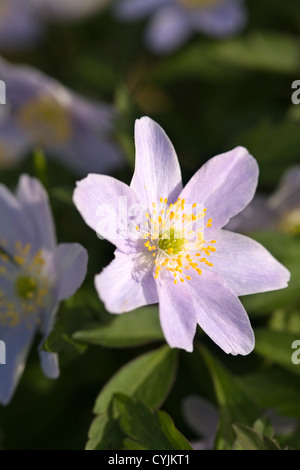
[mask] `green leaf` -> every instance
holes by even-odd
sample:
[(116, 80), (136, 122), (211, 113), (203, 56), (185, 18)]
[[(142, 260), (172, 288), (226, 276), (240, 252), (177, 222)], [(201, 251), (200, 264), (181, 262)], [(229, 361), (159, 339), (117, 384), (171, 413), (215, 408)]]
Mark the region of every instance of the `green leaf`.
[(87, 311), (82, 308), (67, 308), (65, 304), (61, 308), (58, 315), (57, 320), (53, 329), (43, 345), (43, 349), (49, 352), (68, 353), (77, 351), (77, 352), (81, 353), (85, 351), (87, 346), (77, 341), (72, 337), (73, 333), (84, 325), (87, 320), (91, 320), (91, 316)]
[(51, 192), (50, 193), (52, 198), (56, 199), (58, 202), (74, 207), (73, 198), (72, 200), (74, 189), (67, 186), (60, 186), (58, 187), (52, 188)]
[(174, 379), (176, 366), (176, 350), (171, 349), (167, 346), (163, 346), (162, 348), (143, 355), (135, 359), (121, 368), (105, 386), (96, 400), (94, 412), (98, 414), (106, 410), (111, 400), (113, 394), (120, 392), (141, 400), (153, 409), (159, 407), (164, 400), (169, 391)]
[(100, 58), (98, 53), (96, 57), (86, 53), (84, 55), (78, 56), (74, 72), (75, 72), (77, 77), (85, 81), (88, 87), (92, 85), (96, 87), (101, 90), (110, 91), (114, 90), (118, 82), (118, 77), (115, 71), (105, 62)]
[(300, 419), (300, 380), (299, 376), (292, 374), (281, 368), (272, 369), (268, 370), (264, 370), (260, 373), (247, 374), (247, 375), (238, 378), (239, 383), (245, 392), (250, 397), (262, 408), (270, 408), (274, 409), (280, 414)]
[(140, 401), (130, 399), (129, 397), (122, 395), (117, 395), (114, 399), (120, 415), (120, 422), (122, 430), (128, 437), (124, 442), (125, 448), (135, 450), (139, 449), (150, 450), (192, 450), (191, 446), (181, 433), (177, 430), (170, 416), (163, 412), (154, 413), (150, 408)]
[(89, 431), (89, 436), (90, 438), (86, 445), (86, 450), (103, 450), (120, 449), (124, 438), (124, 434), (120, 428), (118, 420), (112, 413), (109, 409), (107, 413), (103, 413), (97, 416), (93, 421)]
[(255, 404), (244, 391), (234, 376), (204, 348), (200, 349), (213, 380), (216, 396), (219, 405), (220, 417), (220, 421), (216, 444), (216, 448), (220, 450), (225, 449), (230, 449), (235, 439), (231, 424), (235, 422), (252, 425), (260, 414), (258, 409)]
[(163, 411), (159, 411), (158, 414), (159, 419), (162, 430), (167, 436), (172, 445), (174, 449), (181, 450), (191, 450), (192, 448), (189, 443), (183, 435), (177, 430), (173, 421), (171, 417), (167, 413)]
[(300, 43), (298, 37), (283, 33), (273, 32), (253, 32), (248, 35), (219, 43), (215, 45), (215, 57), (221, 61), (225, 62), (229, 66), (240, 68), (244, 68), (248, 70), (258, 70), (275, 73), (285, 73), (289, 74), (300, 70), (300, 64), (299, 47)]
[(242, 424), (233, 424), (233, 428), (236, 434), (237, 438), (235, 444), (235, 448), (238, 448), (240, 450), (281, 450), (279, 446), (276, 441), (267, 436), (262, 435), (253, 429), (249, 427)]
[(253, 430), (259, 434), (260, 435), (264, 435), (270, 438), (273, 438), (274, 436), (274, 430), (271, 424), (269, 419), (266, 417), (264, 416), (257, 420), (256, 420), (254, 424), (253, 425)]
[(34, 165), (36, 176), (47, 189), (48, 184), (47, 183), (47, 160), (45, 154), (45, 153), (42, 148), (38, 147), (37, 146), (34, 150), (33, 155), (34, 161)]
[(300, 136), (297, 130), (299, 123), (287, 120), (273, 121), (268, 117), (263, 117), (262, 119), (242, 133), (233, 138), (244, 146), (259, 160), (260, 168), (260, 185), (272, 185), (277, 182), (286, 169), (288, 165), (296, 164), (299, 160), (299, 152)]
[(278, 309), (273, 313), (268, 322), (268, 325), (271, 330), (283, 332), (288, 332), (298, 336), (300, 335), (300, 311), (289, 311), (287, 312), (282, 309)]
[(160, 79), (169, 81), (189, 77), (197, 77), (206, 78), (210, 77), (224, 80), (228, 77), (232, 77), (236, 71), (246, 71), (250, 70), (267, 72), (271, 73), (288, 74), (300, 72), (300, 61), (299, 50), (300, 42), (298, 37), (286, 34), (271, 32), (253, 32), (247, 35), (225, 41), (214, 42), (202, 40), (202, 41), (185, 48), (179, 53), (174, 56), (164, 60), (164, 61), (155, 73), (155, 77)]
[(102, 443), (109, 439), (105, 433), (109, 427), (108, 422), (117, 418), (117, 415), (112, 414), (111, 408), (113, 396), (117, 393), (122, 393), (134, 398), (141, 400), (152, 409), (158, 408), (167, 396), (174, 380), (177, 362), (177, 351), (164, 345), (162, 348), (145, 354), (133, 360), (121, 368), (104, 387), (96, 400), (94, 409), (94, 413), (103, 417), (96, 417), (91, 426), (89, 433), (89, 441), (87, 445), (88, 449), (96, 449), (104, 448)]
[(262, 329), (256, 329), (255, 334), (255, 352), (260, 355), (270, 360), (271, 362), (279, 364), (292, 372), (296, 374), (300, 374), (300, 366), (292, 361), (292, 355), (298, 351), (292, 348), (293, 342), (299, 337), (287, 332), (279, 332), (261, 328)]
[(75, 340), (87, 343), (116, 348), (121, 347), (136, 346), (145, 344), (154, 341), (159, 341), (164, 339), (159, 320), (157, 307), (148, 307), (129, 313), (112, 317), (112, 319), (109, 323), (99, 326), (99, 324), (90, 325), (84, 330), (76, 332), (73, 336)]

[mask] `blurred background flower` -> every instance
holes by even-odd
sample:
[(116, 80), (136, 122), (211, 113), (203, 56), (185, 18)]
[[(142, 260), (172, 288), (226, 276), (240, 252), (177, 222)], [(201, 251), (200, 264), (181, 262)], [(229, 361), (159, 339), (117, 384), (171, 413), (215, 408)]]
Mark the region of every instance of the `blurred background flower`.
[[(213, 450), (217, 435), (220, 419), (218, 408), (208, 400), (196, 395), (189, 395), (182, 400), (182, 412), (188, 426), (200, 439), (194, 439), (191, 443), (194, 450)], [(284, 434), (288, 435), (293, 433), (297, 428), (298, 424), (298, 420), (293, 418), (280, 415), (272, 409), (267, 409), (262, 415), (269, 420), (274, 430), (274, 435), (279, 435)]]
[(1, 0), (0, 5), (0, 49), (22, 49), (31, 45), (39, 39), (48, 23), (53, 21), (64, 22), (77, 20), (91, 14), (106, 5), (108, 0), (44, 0)]
[(173, 52), (181, 46), (196, 32), (200, 32), (208, 36), (219, 38), (224, 38), (237, 34), (242, 31), (246, 24), (247, 16), (244, 0), (118, 0), (115, 9), (115, 13), (118, 18), (125, 20), (138, 20), (151, 15), (151, 19), (145, 34), (145, 40), (148, 47), (153, 51), (157, 53), (166, 54)]
[(0, 49), (20, 49), (25, 48), (32, 44), (41, 36), (42, 30), (42, 26), (37, 18), (31, 5), (26, 0), (26, 2), (18, 0), (1, 0), (0, 5)]
[(216, 438), (219, 422), (219, 415), (217, 407), (207, 400), (199, 396), (189, 395), (182, 400), (182, 412), (188, 426), (199, 438), (192, 441), (191, 444), (195, 450), (212, 450), (214, 447), (214, 443)]
[(0, 75), (6, 84), (6, 110), (3, 114), (0, 123), (0, 168), (12, 167), (27, 155), (29, 150), (41, 149), (51, 156), (59, 159), (62, 163), (83, 174), (95, 171), (105, 173), (122, 165), (122, 156), (121, 151), (113, 139), (113, 135), (116, 113), (113, 107), (100, 103), (89, 101), (70, 91), (53, 79), (30, 67), (12, 65), (0, 58)]
[(269, 196), (261, 194), (255, 197), (254, 199), (246, 209), (232, 219), (227, 226), (228, 229), (244, 233), (261, 230), (273, 230), (295, 235), (300, 233), (300, 165), (296, 165), (288, 169), (282, 177), (276, 190)]
[(108, 4), (109, 0), (63, 0), (29, 0), (29, 2), (32, 6), (36, 13), (46, 20), (65, 21), (70, 21), (80, 19), (93, 13), (104, 7)]
[[(37, 176), (46, 186), (59, 240), (84, 245), (90, 254), (86, 281), (73, 297), (61, 303), (56, 322), (45, 344), (47, 351), (59, 354), (60, 380), (50, 380), (41, 373), (38, 354), (42, 337), (35, 336), (22, 378), (8, 407), (0, 407), (0, 449), (83, 449), (90, 434), (89, 448), (119, 448), (125, 444), (116, 438), (124, 433), (114, 432), (116, 421), (100, 421), (109, 417), (108, 407), (92, 423), (94, 403), (111, 403), (117, 381), (119, 391), (137, 396), (156, 411), (159, 406), (172, 417), (175, 426), (190, 439), (191, 434), (178, 403), (191, 393), (205, 397), (216, 406), (221, 421), (215, 443), (217, 449), (232, 448), (236, 438), (231, 423), (236, 422), (251, 426), (261, 415), (261, 410), (274, 409), (281, 415), (300, 420), (300, 367), (290, 359), (300, 354), (290, 345), (300, 338), (300, 240), (297, 229), (297, 170), (300, 160), (300, 106), (291, 103), (292, 83), (300, 77), (300, 0), (223, 1), (222, 14), (217, 14), (222, 2), (154, 0), (89, 0), (0, 0), (0, 80), (7, 80), (7, 105), (0, 104), (0, 182), (14, 192), (21, 173)], [(163, 347), (156, 350), (157, 341), (163, 341), (157, 307), (153, 305), (122, 315), (108, 315), (94, 288), (94, 275), (113, 260), (113, 248), (86, 226), (71, 201), (76, 173), (107, 171), (124, 183), (130, 184), (134, 162), (133, 128), (135, 120), (146, 114), (160, 124), (170, 137), (179, 155), (184, 185), (211, 156), (242, 145), (257, 159), (260, 168), (258, 196), (252, 203), (252, 215), (246, 218), (232, 231), (253, 232), (251, 236), (273, 253), (292, 273), (289, 288), (268, 293), (241, 297), (242, 302), (248, 313), (255, 333), (255, 349), (249, 356), (231, 358), (221, 352), (199, 328), (195, 337), (195, 350), (191, 354)], [(296, 431), (282, 442), (300, 450), (300, 433)], [(157, 23), (157, 38), (150, 34), (152, 22)], [(131, 413), (134, 430), (140, 429)], [(198, 9), (196, 30), (192, 21)], [(158, 434), (146, 432), (150, 439)], [(143, 376), (142, 385), (135, 377)], [(152, 418), (148, 414), (147, 430)], [(203, 345), (210, 359), (203, 354)]]
[(22, 174), (19, 182), (15, 197), (4, 185), (0, 186), (0, 319), (0, 335), (6, 346), (6, 365), (0, 369), (0, 403), (8, 405), (24, 370), (28, 354), (35, 335), (40, 332), (43, 338), (39, 351), (41, 367), (48, 378), (57, 378), (59, 374), (58, 359), (57, 354), (42, 350), (42, 345), (52, 330), (60, 301), (64, 300), (74, 294), (85, 278), (87, 266), (87, 251), (78, 244), (63, 244), (57, 245), (54, 226), (47, 195), (39, 181)]

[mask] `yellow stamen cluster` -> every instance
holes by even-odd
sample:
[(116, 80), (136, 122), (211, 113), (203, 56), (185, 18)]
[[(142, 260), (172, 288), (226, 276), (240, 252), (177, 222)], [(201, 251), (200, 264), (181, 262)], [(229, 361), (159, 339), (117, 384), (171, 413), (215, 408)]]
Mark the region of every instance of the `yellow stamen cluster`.
[(6, 248), (7, 244), (5, 240), (0, 240), (0, 284), (1, 282), (1, 276), (5, 281), (5, 288), (0, 289), (0, 325), (12, 327), (19, 325), (21, 322), (25, 322), (27, 328), (31, 328), (40, 321), (39, 314), (40, 309), (45, 306), (46, 298), (49, 292), (48, 282), (44, 275), (44, 269), (45, 263), (41, 250), (33, 254), (30, 243), (24, 245), (20, 242), (16, 242), (13, 249), (13, 254)]
[(193, 9), (204, 7), (204, 8), (207, 7), (212, 6), (220, 2), (220, 0), (177, 0), (178, 3), (183, 6), (188, 8)]
[[(168, 201), (164, 198), (160, 198), (160, 204), (152, 203), (151, 214), (147, 211), (145, 214), (146, 221), (144, 223), (146, 230), (144, 233), (140, 226), (136, 226), (136, 230), (145, 238), (144, 247), (151, 253), (154, 258), (155, 272), (155, 279), (158, 279), (160, 272), (164, 268), (174, 276), (174, 283), (183, 282), (186, 280), (191, 280), (188, 271), (192, 269), (196, 271), (198, 275), (201, 275), (201, 263), (211, 268), (214, 265), (206, 258), (216, 251), (215, 244), (217, 240), (210, 240), (208, 245), (204, 239), (204, 228), (212, 227), (212, 219), (208, 219), (204, 226), (204, 219), (206, 216), (206, 209), (197, 212), (197, 203), (188, 206), (190, 210), (186, 210), (186, 203), (184, 199), (179, 199), (173, 204), (167, 205)], [(198, 223), (202, 220), (202, 224)]]
[(38, 145), (60, 145), (66, 143), (71, 138), (72, 130), (71, 120), (68, 112), (63, 105), (56, 101), (54, 98), (42, 96), (38, 96), (38, 97), (27, 103), (20, 109), (17, 118), (21, 127), (32, 136)]
[(300, 234), (300, 211), (299, 207), (285, 213), (283, 217), (279, 220), (278, 227), (279, 231), (283, 232), (290, 235), (299, 236)]

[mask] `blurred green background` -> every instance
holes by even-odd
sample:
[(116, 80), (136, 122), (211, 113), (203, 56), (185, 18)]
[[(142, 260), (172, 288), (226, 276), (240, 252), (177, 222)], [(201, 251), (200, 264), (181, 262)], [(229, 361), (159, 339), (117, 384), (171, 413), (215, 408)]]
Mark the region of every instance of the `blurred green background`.
[[(238, 145), (246, 146), (258, 161), (260, 169), (259, 191), (271, 195), (285, 170), (300, 161), (300, 108), (291, 103), (292, 82), (300, 77), (300, 3), (295, 0), (253, 0), (247, 2), (249, 21), (244, 33), (233, 39), (219, 41), (197, 34), (176, 53), (163, 57), (150, 53), (144, 46), (142, 40), (145, 21), (123, 23), (114, 19), (109, 8), (73, 24), (51, 25), (45, 37), (33, 47), (21, 52), (3, 52), (3, 57), (12, 62), (31, 64), (86, 97), (115, 104), (120, 114), (115, 135), (126, 156), (126, 164), (114, 176), (128, 183), (131, 179), (134, 162), (133, 128), (135, 119), (147, 115), (157, 121), (167, 132), (178, 154), (185, 183), (205, 161)], [(92, 410), (98, 393), (111, 377), (128, 361), (159, 346), (160, 342), (119, 348), (93, 344), (87, 345), (74, 339), (73, 333), (88, 327), (89, 323), (105, 325), (112, 321), (105, 311), (94, 290), (93, 277), (113, 258), (113, 246), (101, 240), (86, 226), (73, 205), (71, 198), (77, 176), (59, 164), (48, 160), (40, 165), (34, 155), (30, 156), (17, 170), (1, 171), (1, 182), (13, 188), (21, 171), (42, 178), (48, 190), (56, 224), (58, 242), (80, 242), (89, 251), (89, 272), (82, 289), (71, 299), (61, 305), (55, 329), (48, 341), (47, 347), (60, 353), (61, 377), (55, 381), (47, 380), (40, 370), (36, 351), (39, 337), (33, 348), (22, 380), (10, 405), (0, 408), (0, 447), (7, 449), (84, 449), (93, 415)], [(186, 423), (181, 406), (183, 398), (190, 394), (206, 397), (220, 408), (222, 424), (219, 432), (225, 436), (231, 421), (249, 424), (269, 407), (286, 416), (300, 418), (300, 366), (291, 362), (291, 342), (300, 337), (300, 235), (275, 232), (253, 234), (293, 273), (289, 289), (242, 299), (251, 319), (256, 335), (256, 349), (248, 357), (228, 357), (199, 331), (194, 354), (179, 351), (176, 380), (162, 408), (171, 415), (177, 428), (190, 440), (197, 437)], [(300, 450), (300, 433), (296, 431), (282, 442)], [(243, 415), (250, 402), (256, 410), (250, 418)]]

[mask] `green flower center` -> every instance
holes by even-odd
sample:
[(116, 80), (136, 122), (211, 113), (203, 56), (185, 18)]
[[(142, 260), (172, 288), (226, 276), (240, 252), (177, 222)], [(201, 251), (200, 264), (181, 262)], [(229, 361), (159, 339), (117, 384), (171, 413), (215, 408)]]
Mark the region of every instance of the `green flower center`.
[(168, 231), (164, 232), (160, 234), (158, 244), (158, 248), (163, 251), (169, 254), (176, 255), (180, 253), (183, 249), (186, 241), (183, 237), (181, 232), (172, 228)]
[(18, 240), (13, 247), (11, 246), (7, 249), (8, 244), (6, 240), (1, 239), (0, 244), (0, 285), (2, 277), (10, 284), (12, 288), (5, 291), (0, 289), (0, 331), (2, 326), (13, 327), (20, 325), (23, 322), (29, 329), (34, 327), (40, 320), (40, 315), (41, 309), (47, 305), (49, 293), (49, 287), (48, 280), (44, 273), (45, 262), (42, 250), (33, 253), (30, 243), (24, 244)]
[(15, 287), (15, 291), (17, 295), (23, 299), (31, 299), (36, 296), (38, 289), (38, 284), (36, 280), (30, 276), (22, 275), (16, 280)]

